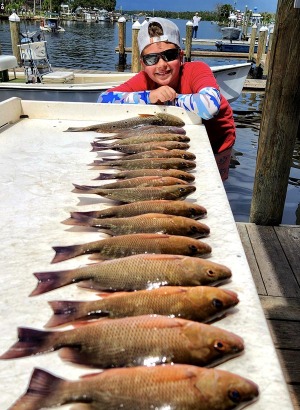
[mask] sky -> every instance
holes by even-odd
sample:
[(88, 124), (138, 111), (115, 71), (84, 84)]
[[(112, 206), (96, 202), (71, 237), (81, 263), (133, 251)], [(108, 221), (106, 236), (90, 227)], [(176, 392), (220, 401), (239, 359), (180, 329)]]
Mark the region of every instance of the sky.
[(143, 0), (141, 3), (141, 0), (117, 0), (116, 10), (122, 9), (123, 10), (153, 10), (183, 11), (189, 11), (193, 12), (198, 11), (215, 11), (217, 4), (230, 4), (237, 9), (244, 11), (247, 4), (249, 10), (253, 10), (257, 6), (257, 12), (265, 12), (276, 13), (277, 5), (277, 0), (239, 0), (235, 1), (231, 0), (208, 0), (204, 1), (190, 0)]

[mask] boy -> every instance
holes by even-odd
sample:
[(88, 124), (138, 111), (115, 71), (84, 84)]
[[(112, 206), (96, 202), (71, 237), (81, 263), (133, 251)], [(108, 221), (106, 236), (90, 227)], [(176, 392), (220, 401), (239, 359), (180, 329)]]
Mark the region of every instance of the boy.
[(171, 21), (161, 18), (153, 18), (141, 26), (138, 36), (138, 42), (143, 70), (135, 76), (123, 84), (107, 91), (100, 95), (98, 102), (104, 103), (165, 104), (178, 106), (195, 113), (201, 117), (206, 128), (221, 176), (223, 180), (228, 179), (228, 174), (232, 147), (235, 141), (235, 127), (231, 107), (225, 98), (221, 95), (215, 78), (209, 66), (202, 62), (191, 62), (183, 63), (183, 53), (180, 48), (180, 35), (178, 27)]

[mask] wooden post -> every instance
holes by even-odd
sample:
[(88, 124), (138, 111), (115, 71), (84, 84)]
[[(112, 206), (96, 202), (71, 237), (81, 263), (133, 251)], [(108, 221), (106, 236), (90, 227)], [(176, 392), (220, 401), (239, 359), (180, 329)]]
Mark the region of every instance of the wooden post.
[(126, 21), (125, 17), (121, 17), (118, 19), (119, 37), (119, 66), (124, 67), (126, 64), (125, 42), (126, 40)]
[(257, 27), (255, 23), (252, 27), (250, 43), (249, 50), (249, 54), (248, 58), (251, 62), (252, 61), (254, 57), (255, 47), (256, 37)]
[(300, 24), (300, 9), (294, 8), (294, 0), (278, 0), (277, 13), (273, 37), (273, 45), (270, 55), (270, 67), (267, 82), (259, 138), (256, 169), (250, 215), (250, 222), (262, 225), (277, 225), (281, 223), (285, 201), (293, 152), (296, 140), (300, 119), (299, 103), (300, 97), (300, 85), (299, 81), (300, 75), (300, 44), (299, 40)]
[(191, 60), (191, 55), (192, 39), (193, 23), (190, 21), (189, 20), (186, 24), (186, 32), (185, 51), (185, 60), (186, 62), (190, 62)]
[(21, 58), (18, 45), (19, 43), (20, 22), (20, 20), (19, 16), (15, 13), (12, 13), (9, 17), (11, 37), (12, 49), (13, 54), (16, 58), (19, 65), (21, 65)]
[(263, 70), (263, 75), (266, 76), (268, 75), (269, 65), (271, 49), (272, 49), (273, 33), (273, 29), (271, 29), (269, 33), (269, 37), (267, 45), (268, 48), (267, 51), (265, 62)]
[(260, 31), (259, 32), (259, 38), (257, 51), (256, 60), (256, 66), (258, 67), (260, 64), (261, 63), (263, 54), (265, 54), (266, 47), (267, 35), (268, 30), (267, 27), (261, 27)]
[(137, 20), (132, 26), (132, 65), (131, 70), (134, 74), (135, 73), (139, 72), (141, 68), (140, 61), (140, 53), (139, 51), (137, 38), (141, 25)]
[(245, 8), (244, 17), (243, 15), (242, 32), (242, 39), (245, 39), (247, 37), (248, 21), (248, 8), (246, 4)]

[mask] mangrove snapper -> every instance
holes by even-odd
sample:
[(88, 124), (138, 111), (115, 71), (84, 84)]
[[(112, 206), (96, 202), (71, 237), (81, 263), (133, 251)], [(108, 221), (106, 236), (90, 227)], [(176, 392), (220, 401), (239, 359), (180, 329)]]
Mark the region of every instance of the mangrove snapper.
[(154, 115), (150, 114), (140, 114), (136, 117), (133, 117), (122, 120), (105, 123), (102, 123), (84, 127), (69, 127), (66, 131), (70, 132), (93, 131), (108, 133), (118, 132), (128, 128), (132, 128), (145, 125), (163, 125), (176, 126), (180, 127), (186, 124), (178, 117), (170, 114), (164, 113), (158, 113)]
[(172, 150), (177, 149), (182, 150), (186, 150), (191, 147), (186, 142), (168, 141), (161, 141), (163, 142), (153, 141), (155, 142), (144, 143), (140, 143), (128, 145), (118, 144), (113, 144), (113, 146), (102, 145), (98, 143), (92, 143), (93, 151), (114, 150), (126, 154), (135, 154), (147, 151), (158, 150)]
[(72, 192), (78, 192), (82, 193), (82, 191), (86, 191), (88, 193), (97, 193), (97, 189), (118, 189), (123, 188), (146, 187), (160, 186), (179, 185), (187, 185), (187, 182), (177, 178), (172, 177), (150, 176), (141, 176), (143, 177), (130, 178), (108, 184), (98, 186), (94, 186), (82, 185), (73, 184), (76, 189)]
[(144, 315), (112, 319), (106, 318), (91, 322), (81, 323), (71, 330), (59, 331), (45, 331), (22, 327), (18, 328), (18, 341), (6, 352), (0, 356), (1, 360), (20, 358), (63, 349), (60, 355), (62, 359), (74, 363), (104, 368), (162, 364), (163, 363), (173, 363), (192, 364), (200, 366), (215, 365), (236, 356), (244, 350), (244, 344), (242, 338), (233, 333), (212, 325), (205, 324), (183, 319), (157, 315)]
[(84, 403), (84, 410), (106, 410), (110, 409), (137, 410), (160, 409), (185, 410), (229, 410), (243, 407), (256, 399), (259, 394), (258, 386), (250, 380), (224, 370), (202, 368), (194, 366), (180, 364), (170, 365), (165, 365), (148, 367), (144, 366), (129, 368), (108, 369), (100, 373), (82, 376), (79, 381), (69, 381), (55, 376), (41, 369), (34, 369), (27, 391), (9, 410), (39, 410), (50, 407), (59, 406), (69, 403)]
[(130, 130), (131, 129), (126, 129), (122, 130), (115, 134), (107, 136), (99, 136), (97, 137), (105, 140), (118, 139), (128, 138), (127, 137), (139, 135), (142, 136), (146, 134), (180, 134), (185, 135), (186, 131), (181, 127), (168, 126), (152, 125), (143, 125), (145, 126), (135, 128)]
[[(196, 158), (195, 154), (188, 152), (184, 150), (173, 149), (171, 150), (165, 150), (157, 149), (159, 150), (146, 151), (135, 154), (127, 155), (123, 157), (121, 157), (127, 160), (132, 160), (148, 158), (182, 158), (188, 160), (195, 160)], [(104, 158), (101, 160), (106, 161), (116, 161), (120, 159), (114, 159)]]
[(107, 291), (128, 291), (157, 288), (161, 286), (186, 286), (215, 285), (227, 280), (231, 277), (232, 273), (228, 267), (206, 259), (179, 255), (165, 254), (139, 254), (118, 259), (114, 259), (100, 262), (73, 269), (48, 272), (38, 272), (34, 274), (38, 280), (38, 284), (32, 292), (30, 296), (34, 296), (74, 283), (82, 282), (79, 285), (93, 289)]
[(208, 236), (210, 232), (210, 228), (206, 225), (193, 219), (180, 216), (152, 213), (140, 215), (124, 218), (110, 218), (102, 219), (92, 218), (82, 215), (78, 215), (74, 218), (70, 218), (66, 224), (82, 226), (88, 226), (100, 229), (100, 231), (113, 236), (138, 233), (161, 233), (165, 234), (187, 236), (195, 238), (200, 238)]
[(207, 214), (207, 209), (197, 204), (188, 202), (183, 200), (182, 201), (164, 200), (153, 200), (151, 201), (140, 201), (111, 207), (101, 210), (76, 212), (71, 212), (71, 217), (75, 219), (77, 215), (83, 215), (95, 218), (109, 218), (111, 217), (122, 218), (149, 213), (160, 213), (186, 217), (196, 219), (204, 218)]
[(229, 309), (236, 305), (239, 301), (236, 293), (231, 291), (215, 287), (203, 286), (190, 287), (170, 286), (166, 286), (155, 289), (143, 290), (132, 292), (120, 292), (109, 294), (101, 294), (102, 299), (90, 301), (51, 301), (49, 303), (54, 313), (48, 322), (45, 327), (53, 327), (79, 320), (93, 319), (106, 316), (111, 318), (152, 314), (164, 315), (202, 322), (207, 322), (221, 316)]
[[(122, 145), (126, 145), (139, 144), (153, 142), (161, 142), (172, 141), (183, 142), (185, 143), (190, 141), (190, 138), (188, 136), (180, 134), (148, 134), (146, 135), (136, 135), (122, 139)], [(119, 145), (119, 142), (113, 142), (115, 143), (105, 144), (105, 147), (109, 147), (112, 148)], [(97, 146), (103, 146), (103, 139), (101, 139), (100, 142), (95, 141), (92, 145)]]
[(127, 179), (139, 177), (144, 176), (151, 176), (172, 177), (177, 178), (183, 180), (187, 182), (193, 182), (195, 179), (194, 175), (188, 172), (180, 170), (172, 169), (168, 170), (164, 169), (137, 169), (135, 170), (127, 170), (109, 174), (107, 173), (100, 173), (98, 177), (94, 178), (94, 180), (120, 179)]
[(144, 159), (129, 160), (127, 159), (114, 160), (110, 161), (110, 160), (105, 161), (101, 160), (96, 160), (90, 165), (95, 166), (105, 167), (109, 167), (121, 169), (145, 169), (143, 168), (152, 169), (158, 169), (156, 168), (165, 169), (192, 169), (196, 167), (196, 163), (191, 160), (187, 160), (180, 158), (148, 158)]
[(86, 190), (85, 186), (74, 185), (76, 189), (72, 192), (91, 194), (93, 193), (106, 198), (110, 199), (114, 201), (118, 201), (126, 203), (130, 203), (138, 201), (157, 200), (163, 199), (166, 200), (172, 200), (176, 201), (184, 198), (196, 191), (196, 187), (191, 185), (184, 185), (184, 180), (182, 185), (156, 186), (149, 186), (147, 187), (139, 186), (132, 188), (108, 189), (97, 188), (91, 189), (89, 186)]

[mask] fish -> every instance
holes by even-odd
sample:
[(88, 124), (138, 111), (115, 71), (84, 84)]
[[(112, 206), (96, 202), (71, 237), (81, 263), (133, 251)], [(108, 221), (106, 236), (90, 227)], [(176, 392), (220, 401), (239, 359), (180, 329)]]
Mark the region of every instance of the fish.
[(34, 275), (38, 281), (36, 288), (31, 292), (30, 297), (36, 296), (77, 282), (82, 287), (88, 287), (92, 289), (104, 291), (128, 291), (158, 288), (164, 286), (213, 286), (231, 279), (232, 274), (231, 270), (226, 266), (209, 260), (196, 257), (170, 254), (137, 254), (118, 259), (119, 258), (103, 261), (72, 269), (46, 272), (36, 272)]
[(138, 234), (123, 235), (86, 243), (68, 246), (54, 246), (55, 255), (51, 263), (56, 263), (65, 260), (73, 258), (80, 255), (87, 254), (96, 253), (95, 259), (107, 259), (120, 258), (136, 254), (175, 254), (191, 256), (203, 256), (211, 253), (211, 247), (206, 243), (196, 239), (183, 236), (179, 236), (162, 234), (146, 234), (142, 233)]
[(175, 149), (186, 150), (190, 148), (190, 146), (188, 143), (175, 141), (164, 141), (160, 142), (155, 140), (154, 142), (142, 143), (127, 145), (119, 144), (115, 144), (111, 146), (102, 145), (98, 143), (92, 143), (92, 151), (96, 151), (111, 150), (120, 152), (126, 154), (133, 154), (140, 153), (145, 151), (158, 150), (171, 150)]
[(130, 178), (108, 184), (97, 186), (93, 186), (73, 184), (75, 188), (74, 192), (78, 192), (82, 193), (82, 191), (86, 191), (92, 193), (97, 193), (98, 189), (102, 190), (103, 189), (120, 189), (124, 188), (145, 187), (161, 186), (178, 185), (188, 185), (187, 182), (177, 178), (172, 177), (150, 176), (141, 176), (143, 177)]
[[(184, 150), (180, 150), (175, 149), (171, 150), (158, 150), (146, 151), (135, 154), (127, 155), (121, 158), (123, 158), (127, 160), (132, 160), (148, 158), (182, 158), (188, 160), (194, 160), (196, 159), (196, 155), (190, 152)], [(108, 162), (115, 161), (119, 161), (119, 157), (118, 159), (102, 158), (102, 161), (110, 161)]]
[(82, 376), (79, 380), (68, 380), (60, 378), (39, 368), (34, 369), (27, 391), (11, 406), (9, 410), (41, 410), (45, 408), (60, 406), (70, 403), (83, 403), (78, 408), (86, 410), (105, 410), (112, 409), (135, 410), (147, 409), (206, 410), (228, 410), (240, 408), (258, 399), (259, 395), (258, 385), (251, 380), (228, 371), (212, 368), (203, 368), (191, 365), (179, 364), (156, 366), (142, 366), (127, 368), (108, 369), (101, 372)]
[[(134, 135), (130, 137), (124, 138), (122, 140), (122, 145), (126, 145), (139, 144), (154, 142), (162, 142), (173, 141), (177, 142), (186, 143), (190, 142), (190, 138), (188, 136), (181, 134), (148, 134), (143, 136), (139, 135)], [(104, 146), (110, 149), (114, 147), (119, 145), (119, 142), (116, 142), (108, 144), (103, 144), (103, 139), (101, 139), (100, 142), (95, 141), (92, 145), (97, 146), (103, 147)]]
[(143, 365), (156, 365), (164, 363), (174, 363), (191, 364), (199, 366), (216, 365), (240, 354), (244, 349), (243, 339), (237, 335), (214, 325), (206, 324), (179, 318), (175, 318), (159, 315), (143, 315), (113, 319), (106, 318), (90, 322), (75, 323), (73, 329), (60, 331), (56, 330), (48, 331), (23, 327), (18, 327), (18, 341), (0, 356), (0, 360), (6, 360), (26, 357), (63, 349), (60, 353), (60, 357), (68, 362), (102, 368), (123, 367), (129, 367)]
[(186, 185), (182, 184), (180, 185), (159, 186), (139, 187), (130, 188), (110, 189), (103, 189), (99, 188), (91, 189), (92, 188), (85, 189), (84, 186), (81, 189), (79, 185), (75, 185), (75, 189), (73, 192), (85, 193), (89, 194), (94, 193), (98, 195), (112, 200), (121, 202), (126, 203), (130, 203), (138, 201), (155, 200), (165, 199), (166, 200), (178, 200), (183, 199), (194, 192), (196, 191), (196, 187), (192, 185)]
[(98, 136), (97, 138), (105, 140), (120, 139), (138, 135), (143, 136), (147, 134), (180, 134), (185, 135), (186, 133), (185, 129), (181, 127), (170, 126), (152, 125), (144, 125), (144, 126), (131, 129), (126, 129), (122, 130), (117, 133), (113, 134), (114, 135)]
[(141, 290), (133, 292), (119, 292), (111, 294), (100, 294), (102, 299), (90, 301), (52, 301), (48, 302), (54, 313), (45, 326), (46, 327), (54, 327), (80, 320), (85, 320), (103, 317), (108, 317), (113, 318), (154, 314), (163, 315), (207, 323), (224, 315), (226, 311), (239, 303), (238, 295), (232, 291), (215, 287), (203, 286), (190, 287), (170, 286), (166, 286), (155, 289), (145, 290)]
[(187, 160), (180, 158), (148, 158), (144, 159), (128, 160), (123, 159), (111, 161), (96, 160), (90, 165), (103, 168), (104, 167), (110, 167), (120, 169), (127, 169), (131, 170), (136, 169), (159, 169), (193, 169), (196, 167), (196, 163), (191, 160)]
[(98, 219), (82, 215), (78, 215), (74, 218), (70, 218), (69, 223), (71, 225), (94, 227), (100, 229), (100, 231), (112, 236), (140, 233), (160, 233), (172, 235), (178, 235), (199, 238), (207, 237), (210, 232), (210, 228), (205, 224), (190, 218), (179, 216), (154, 213), (149, 213), (145, 214), (124, 218), (114, 218)]
[(165, 125), (182, 127), (186, 124), (177, 116), (165, 113), (156, 113), (155, 115), (149, 114), (140, 114), (136, 117), (127, 118), (122, 120), (105, 123), (96, 124), (84, 127), (70, 127), (65, 131), (69, 132), (73, 132), (92, 131), (108, 133), (118, 132), (128, 128), (132, 128), (145, 125)]
[(195, 219), (198, 219), (206, 217), (207, 211), (205, 207), (185, 201), (161, 200), (153, 200), (151, 201), (139, 201), (128, 204), (126, 204), (110, 207), (102, 210), (86, 211), (79, 212), (75, 211), (70, 213), (72, 218), (80, 217), (82, 215), (94, 218), (109, 218), (111, 217), (124, 218), (137, 215), (141, 215), (147, 213), (161, 213), (182, 216)]
[(188, 172), (182, 170), (170, 169), (169, 170), (163, 169), (138, 169), (134, 170), (127, 170), (121, 171), (114, 173), (109, 174), (107, 173), (100, 173), (98, 177), (97, 177), (92, 180), (122, 179), (127, 179), (134, 178), (142, 176), (149, 176), (154, 177), (152, 176), (171, 177), (178, 178), (187, 182), (192, 182), (195, 180), (195, 176)]

